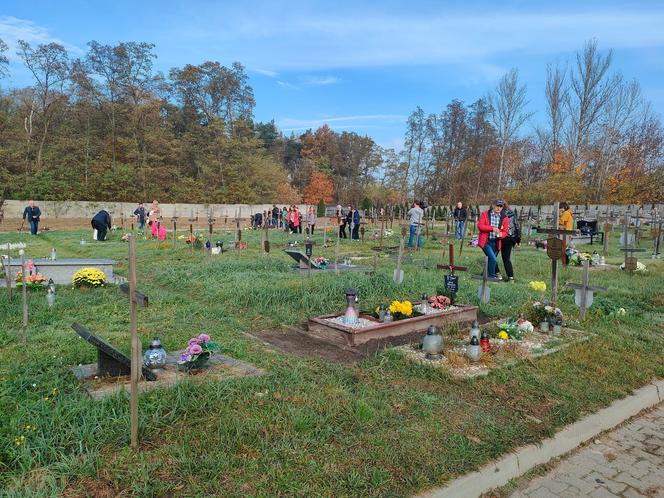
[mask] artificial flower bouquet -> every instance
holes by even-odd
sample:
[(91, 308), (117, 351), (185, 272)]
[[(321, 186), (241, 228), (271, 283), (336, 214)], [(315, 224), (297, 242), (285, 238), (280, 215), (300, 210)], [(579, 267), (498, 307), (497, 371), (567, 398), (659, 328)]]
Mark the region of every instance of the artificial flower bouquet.
[[(46, 281), (46, 279), (41, 273), (37, 271), (32, 261), (26, 261), (26, 267), (28, 274), (26, 277), (26, 289), (38, 289), (42, 288)], [(21, 288), (23, 284), (23, 271), (18, 271), (16, 278), (16, 287)]]
[(311, 261), (319, 267), (323, 269), (327, 267), (329, 263), (329, 260), (322, 256), (320, 256), (316, 258)]
[(431, 295), (428, 300), (431, 307), (436, 310), (443, 310), (447, 308), (451, 305), (451, 299), (444, 295)]
[(181, 355), (177, 365), (179, 369), (187, 372), (195, 368), (202, 368), (212, 355), (219, 350), (218, 345), (212, 341), (209, 335), (203, 333), (198, 336), (190, 339), (187, 347)]

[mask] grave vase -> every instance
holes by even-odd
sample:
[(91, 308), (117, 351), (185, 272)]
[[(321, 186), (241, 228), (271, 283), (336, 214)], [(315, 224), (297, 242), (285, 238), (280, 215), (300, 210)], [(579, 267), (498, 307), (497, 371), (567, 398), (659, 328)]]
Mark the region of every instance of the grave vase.
[(539, 328), (542, 333), (548, 333), (549, 331), (549, 322), (545, 320), (539, 324)]
[(562, 329), (562, 325), (560, 324), (553, 324), (552, 327), (552, 335), (557, 336), (561, 335)]
[(211, 353), (207, 352), (202, 352), (204, 353), (199, 354), (195, 360), (183, 363), (178, 363), (178, 369), (188, 373), (195, 369), (199, 369), (204, 367), (207, 363), (210, 358)]

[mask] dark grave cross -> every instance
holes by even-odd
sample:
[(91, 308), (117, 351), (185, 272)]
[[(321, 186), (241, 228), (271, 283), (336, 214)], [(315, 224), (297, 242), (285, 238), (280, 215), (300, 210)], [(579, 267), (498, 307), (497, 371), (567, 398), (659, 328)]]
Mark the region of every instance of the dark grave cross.
[(138, 304), (146, 308), (148, 304), (148, 297), (137, 291), (136, 250), (135, 238), (131, 234), (128, 241), (129, 243), (129, 278), (128, 285), (125, 292), (129, 295), (130, 309), (131, 356), (131, 378), (130, 389), (131, 401), (130, 405), (131, 417), (131, 446), (135, 451), (138, 447), (138, 382), (142, 368), (141, 355), (141, 346), (138, 335), (137, 328), (138, 317), (137, 310)]
[(480, 303), (485, 304), (489, 303), (490, 297), (490, 289), (487, 282), (501, 282), (502, 280), (498, 278), (488, 276), (488, 258), (485, 254), (483, 271), (481, 275), (473, 275), (472, 278), (476, 280), (481, 280), (481, 283), (478, 289), (478, 296)]
[(175, 212), (174, 215), (171, 219), (173, 226), (173, 245), (174, 249), (176, 247), (177, 235), (177, 222), (178, 218)]
[(362, 226), (360, 228), (361, 239), (362, 243), (364, 243), (365, 233), (365, 228), (366, 227)]
[[(551, 299), (553, 304), (557, 306), (558, 280), (558, 260), (563, 258), (565, 250), (565, 236), (576, 234), (576, 230), (564, 230), (558, 229), (559, 215), (559, 204), (557, 201), (554, 206), (552, 225), (556, 228), (546, 228), (536, 227), (537, 232), (552, 235), (547, 240), (547, 255), (551, 260)], [(562, 235), (562, 239), (557, 237)]]
[(122, 230), (124, 230), (125, 222), (124, 212), (121, 212), (121, 226)]
[(593, 302), (593, 293), (596, 291), (606, 291), (606, 287), (592, 287), (588, 285), (589, 281), (589, 262), (584, 260), (583, 265), (582, 284), (570, 283), (565, 284), (565, 288), (571, 288), (575, 289), (575, 303), (580, 309), (580, 319), (584, 321), (587, 308), (591, 307)]
[(444, 286), (447, 291), (451, 293), (452, 297), (451, 298), (452, 303), (454, 303), (456, 293), (458, 292), (459, 286), (459, 276), (455, 275), (455, 271), (466, 271), (467, 267), (454, 265), (454, 244), (450, 243), (449, 246), (449, 264), (436, 265), (440, 269), (446, 269), (451, 272), (444, 277)]
[(267, 223), (263, 224), (263, 228), (261, 236), (261, 247), (265, 255), (269, 255), (269, 236)]
[(641, 234), (641, 230), (642, 220), (648, 219), (643, 216), (641, 207), (637, 212), (637, 216), (631, 216), (634, 221), (634, 236), (636, 245), (638, 246), (640, 242)]
[[(213, 225), (214, 225), (216, 221), (217, 220), (213, 218), (213, 214), (212, 210), (210, 210), (208, 216), (208, 224), (209, 236), (208, 240), (210, 241), (210, 245), (212, 244), (213, 236)], [(209, 254), (210, 256), (212, 252), (210, 247)]]

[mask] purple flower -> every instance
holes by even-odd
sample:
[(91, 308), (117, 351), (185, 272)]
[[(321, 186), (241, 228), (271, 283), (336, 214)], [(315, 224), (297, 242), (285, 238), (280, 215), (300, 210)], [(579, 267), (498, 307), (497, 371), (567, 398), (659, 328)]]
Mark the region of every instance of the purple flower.
[(198, 344), (194, 344), (189, 347), (191, 354), (196, 355), (196, 354), (200, 354), (202, 351), (202, 347)]
[(198, 340), (201, 342), (206, 342), (210, 341), (210, 336), (206, 334), (203, 333), (199, 335)]
[(191, 338), (188, 343), (190, 347), (191, 346), (195, 344), (198, 344), (200, 342), (199, 338)]

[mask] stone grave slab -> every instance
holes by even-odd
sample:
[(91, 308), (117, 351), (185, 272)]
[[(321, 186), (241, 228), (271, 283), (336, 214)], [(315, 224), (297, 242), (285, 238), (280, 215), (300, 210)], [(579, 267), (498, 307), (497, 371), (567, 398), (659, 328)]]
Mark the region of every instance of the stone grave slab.
[(284, 251), (298, 263), (297, 271), (305, 273), (309, 271), (309, 264), (311, 264), (311, 271), (316, 273), (320, 272), (351, 271), (365, 271), (369, 270), (369, 267), (365, 266), (349, 264), (351, 265), (337, 263), (331, 263), (324, 267), (321, 266), (315, 263), (303, 253), (301, 251), (291, 250)]
[[(444, 349), (442, 357), (436, 360), (428, 360), (418, 344), (408, 344), (394, 348), (410, 361), (446, 371), (454, 378), (472, 378), (485, 376), (489, 374), (491, 370), (510, 367), (523, 360), (532, 360), (559, 352), (573, 345), (587, 342), (593, 335), (580, 330), (563, 327), (560, 336), (548, 335), (535, 331), (524, 336), (524, 340), (509, 340), (491, 339), (491, 356), (485, 360), (486, 352), (478, 363), (473, 363), (466, 357), (465, 352), (468, 341), (469, 332), (466, 328), (451, 337), (444, 335)], [(497, 320), (484, 324), (481, 328), (494, 326), (498, 327), (505, 320)]]
[[(162, 387), (171, 387), (180, 382), (188, 381), (199, 382), (207, 380), (229, 380), (242, 377), (262, 375), (264, 371), (249, 363), (238, 360), (222, 354), (214, 354), (208, 361), (206, 367), (199, 370), (192, 374), (179, 371), (176, 365), (183, 350), (167, 354), (166, 366), (162, 369), (148, 370), (156, 376), (156, 380), (151, 382), (139, 381), (138, 388), (140, 392)], [(123, 390), (128, 393), (130, 389), (130, 374), (113, 377), (100, 377), (95, 364), (79, 365), (72, 370), (75, 376), (80, 380), (84, 381), (86, 390), (93, 399), (102, 399)]]
[[(52, 279), (55, 284), (60, 285), (70, 285), (72, 282), (72, 278), (76, 271), (88, 267), (94, 267), (104, 272), (108, 283), (117, 283), (124, 279), (113, 274), (113, 266), (118, 262), (111, 259), (67, 258), (53, 260), (40, 258), (34, 259), (26, 258), (26, 263), (28, 260), (32, 261), (36, 268), (47, 280)], [(21, 263), (19, 258), (12, 258), (8, 268), (10, 275), (10, 280), (14, 286), (16, 277), (21, 268)], [(0, 286), (6, 286), (3, 281)]]

